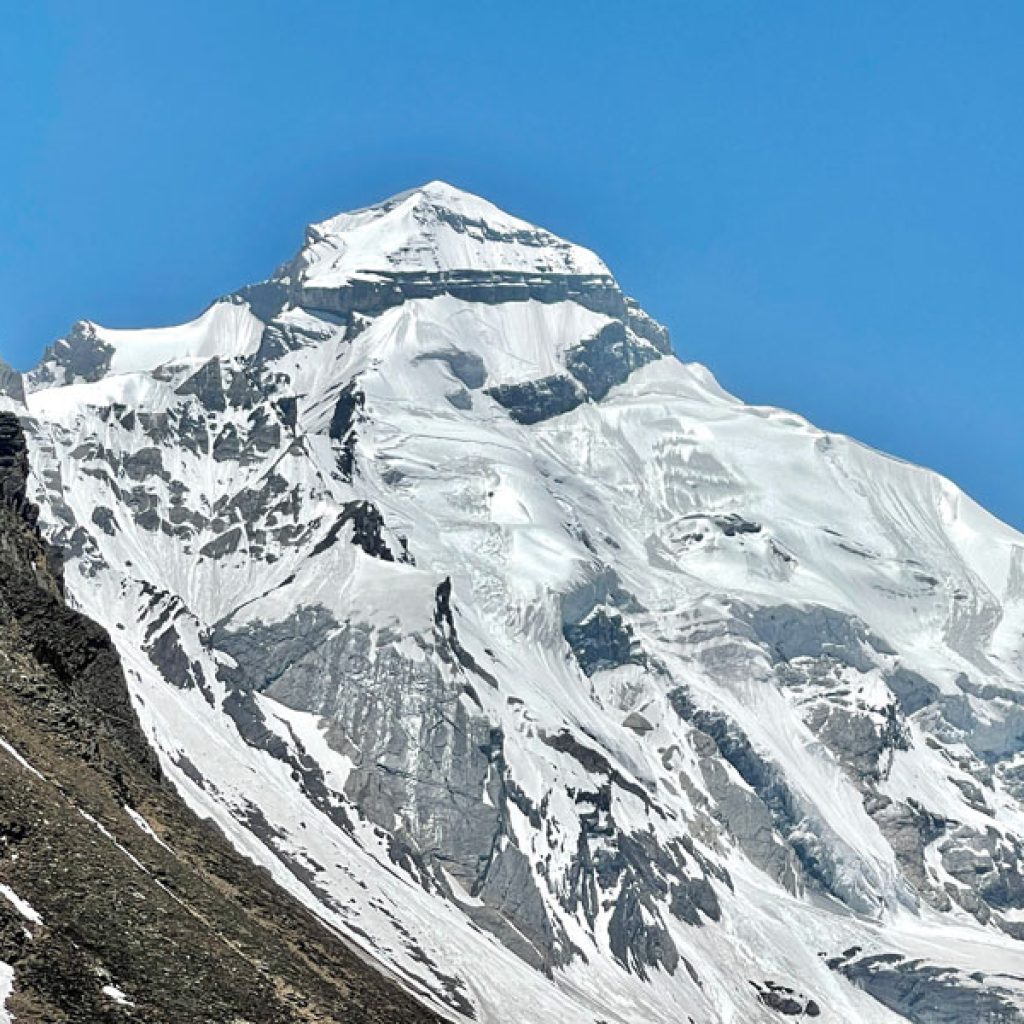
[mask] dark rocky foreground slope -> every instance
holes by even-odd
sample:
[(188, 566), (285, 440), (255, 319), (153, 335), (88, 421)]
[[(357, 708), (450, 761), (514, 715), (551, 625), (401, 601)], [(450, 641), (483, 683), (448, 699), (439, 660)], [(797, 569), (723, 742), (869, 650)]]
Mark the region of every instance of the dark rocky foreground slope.
[(166, 782), (137, 722), (116, 652), (103, 629), (65, 605), (59, 565), (35, 529), (36, 510), (26, 498), (27, 460), (23, 435), (14, 415), (0, 412), (0, 886), (0, 960), (14, 969), (14, 989), (5, 1007), (17, 1022), (158, 1022), (162, 1024), (316, 1022), (428, 1022), (438, 1019), (369, 965), (252, 864), (234, 852), (215, 827), (192, 814)]

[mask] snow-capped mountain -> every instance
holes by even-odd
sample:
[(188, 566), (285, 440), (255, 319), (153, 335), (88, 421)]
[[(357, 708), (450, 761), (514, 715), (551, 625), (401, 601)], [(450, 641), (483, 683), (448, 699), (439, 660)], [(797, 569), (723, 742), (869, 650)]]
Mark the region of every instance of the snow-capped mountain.
[(69, 597), (110, 631), (124, 662), (137, 711), (163, 766), (189, 803), (316, 913), (391, 970), (421, 1000), (455, 1020), (624, 1024), (811, 1019), (833, 1022), (1024, 1021), (1024, 537), (990, 516), (948, 481), (774, 409), (748, 406), (723, 391), (706, 369), (673, 356), (666, 331), (624, 295), (599, 257), (438, 181), (308, 229), (303, 248), (268, 280), (220, 300), (185, 326), (128, 332), (81, 321), (22, 382), (0, 372), (0, 387), (27, 427), (43, 531), (65, 554)]

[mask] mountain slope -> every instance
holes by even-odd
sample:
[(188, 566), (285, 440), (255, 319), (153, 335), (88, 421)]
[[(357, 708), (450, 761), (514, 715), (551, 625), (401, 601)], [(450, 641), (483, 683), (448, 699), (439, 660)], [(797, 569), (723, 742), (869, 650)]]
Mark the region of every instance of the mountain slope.
[(0, 955), (7, 983), (0, 1018), (26, 1022), (172, 1021), (221, 1022), (431, 1021), (436, 1019), (358, 957), (227, 844), (218, 831), (189, 812), (166, 783), (134, 713), (115, 650), (103, 630), (64, 604), (59, 564), (35, 532), (35, 510), (25, 497), (27, 462), (24, 440), (14, 415), (0, 412), (0, 778)]
[(1024, 924), (1024, 541), (936, 475), (881, 455), (778, 410), (749, 407), (723, 392), (705, 369), (675, 359), (665, 331), (622, 293), (600, 258), (439, 182), (310, 228), (301, 252), (267, 280), (217, 302), (191, 325), (133, 333), (80, 323), (26, 379), (25, 419), (45, 532), (67, 557), (69, 595), (115, 637), (141, 724), (182, 796), (315, 912), (361, 944), (436, 1008), (462, 1018), (615, 1022), (777, 1020), (802, 1014), (832, 1021), (1024, 1021), (1020, 963)]

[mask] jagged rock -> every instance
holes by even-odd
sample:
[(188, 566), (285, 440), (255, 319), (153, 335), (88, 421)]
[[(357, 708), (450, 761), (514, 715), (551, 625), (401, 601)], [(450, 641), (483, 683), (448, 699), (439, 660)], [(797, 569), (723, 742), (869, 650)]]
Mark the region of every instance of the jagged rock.
[(637, 733), (642, 734), (652, 731), (654, 727), (650, 721), (643, 715), (637, 712), (631, 712), (623, 721), (623, 726)]
[(0, 398), (5, 397), (12, 399), (16, 404), (25, 404), (25, 390), (22, 375), (16, 371), (0, 359)]
[(378, 509), (368, 501), (352, 501), (344, 504), (341, 514), (335, 521), (328, 532), (312, 551), (313, 556), (321, 553), (335, 543), (342, 530), (348, 525), (352, 526), (351, 542), (359, 547), (368, 555), (387, 561), (395, 561), (395, 557), (383, 538), (384, 521)]
[(81, 320), (73, 326), (67, 337), (56, 342), (46, 350), (39, 367), (28, 375), (28, 381), (31, 389), (57, 384), (61, 385), (78, 381), (94, 381), (100, 379), (109, 368), (113, 350), (111, 346), (99, 338), (94, 324)]
[(639, 342), (627, 332), (626, 324), (620, 322), (613, 322), (600, 330), (595, 337), (570, 350), (566, 356), (566, 368), (583, 386), (591, 400), (603, 399), (613, 387), (624, 382), (635, 369), (660, 358), (665, 353), (648, 342)]
[(994, 1024), (1018, 1024), (1024, 1020), (1024, 1015), (1012, 992), (1000, 985), (997, 981), (991, 982), (980, 972), (969, 977), (953, 969), (927, 965), (919, 961), (898, 962), (904, 958), (875, 955), (853, 960), (838, 965), (837, 969), (852, 981), (899, 1015), (917, 1024), (961, 1024), (965, 1021), (985, 1021)]
[(214, 357), (176, 389), (176, 393), (182, 395), (195, 395), (203, 406), (209, 410), (221, 412), (226, 411), (227, 403), (220, 359)]
[(629, 664), (643, 665), (646, 661), (629, 625), (624, 622), (621, 614), (598, 607), (581, 622), (564, 626), (563, 631), (566, 639), (582, 669), (588, 676), (600, 671)]
[(330, 437), (340, 442), (339, 467), (345, 479), (351, 479), (354, 466), (354, 458), (357, 436), (354, 425), (358, 411), (365, 407), (365, 394), (357, 388), (354, 382), (351, 382), (340, 391), (328, 431)]
[[(773, 827), (787, 840), (801, 866), (804, 876), (859, 912), (868, 912), (872, 904), (871, 897), (860, 882), (840, 867), (840, 858), (856, 859), (855, 852), (846, 849), (823, 821), (817, 820), (785, 780), (783, 772), (754, 749), (746, 735), (724, 716), (697, 708), (684, 688), (678, 688), (669, 695), (671, 705), (678, 715), (699, 729), (713, 740), (718, 753), (735, 769), (769, 811)], [(771, 846), (764, 850), (765, 843), (758, 830), (747, 841), (753, 854), (778, 864)], [(727, 820), (736, 819), (746, 825), (744, 817), (731, 807), (722, 811)], [(787, 876), (784, 869), (780, 879)]]
[(486, 393), (507, 410), (518, 423), (534, 424), (568, 412), (580, 405), (586, 398), (586, 394), (580, 385), (568, 376), (551, 376), (544, 379), (517, 384), (504, 384), (487, 389)]

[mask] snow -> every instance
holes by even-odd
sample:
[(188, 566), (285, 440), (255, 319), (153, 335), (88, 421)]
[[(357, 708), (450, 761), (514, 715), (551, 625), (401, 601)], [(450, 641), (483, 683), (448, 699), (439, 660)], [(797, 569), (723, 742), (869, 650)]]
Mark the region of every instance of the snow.
[(41, 925), (43, 922), (39, 913), (33, 908), (29, 902), (18, 896), (10, 886), (0, 883), (0, 896), (3, 896), (19, 913), (26, 920), (35, 925)]
[(114, 329), (93, 325), (100, 340), (114, 348), (109, 372), (117, 374), (151, 370), (170, 361), (191, 358), (207, 359), (213, 356), (227, 358), (251, 354), (258, 346), (263, 326), (246, 305), (229, 302), (217, 302), (195, 320), (179, 326), (150, 329)]
[(148, 836), (165, 849), (170, 851), (170, 847), (158, 836), (146, 819), (133, 808), (126, 806), (124, 808), (125, 812), (131, 819), (136, 826)]
[(13, 991), (14, 977), (14, 970), (12, 966), (0, 960), (0, 1024), (12, 1024), (14, 1018), (6, 1008), (6, 1003)]
[(565, 371), (562, 358), (565, 350), (596, 334), (610, 320), (607, 316), (588, 310), (574, 302), (544, 303), (534, 300), (498, 305), (464, 303), (450, 295), (410, 301), (382, 315), (356, 343), (356, 352), (364, 352), (403, 376), (391, 382), (391, 389), (398, 397), (408, 386), (408, 376), (428, 370), (430, 362), (444, 368), (441, 357), (450, 353), (469, 353), (480, 358), (486, 370), (487, 387), (531, 380)]
[(116, 1003), (123, 1006), (130, 1006), (134, 1005), (124, 992), (116, 986), (112, 984), (107, 984), (102, 987), (101, 992)]

